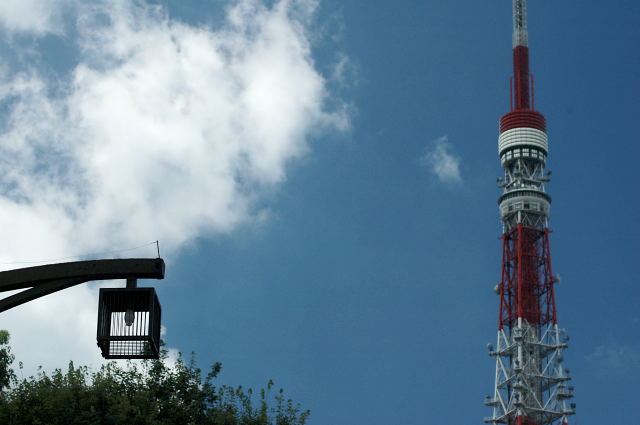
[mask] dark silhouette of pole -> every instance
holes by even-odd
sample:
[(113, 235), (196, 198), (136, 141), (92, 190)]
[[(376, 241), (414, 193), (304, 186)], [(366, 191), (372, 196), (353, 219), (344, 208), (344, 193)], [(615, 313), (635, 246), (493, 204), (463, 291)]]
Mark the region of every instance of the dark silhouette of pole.
[(0, 272), (0, 292), (29, 288), (23, 291), (0, 300), (0, 313), (7, 310), (33, 300), (82, 283), (99, 280), (125, 279), (129, 280), (144, 279), (164, 279), (165, 264), (162, 258), (156, 259), (110, 259), (70, 262), (23, 268)]

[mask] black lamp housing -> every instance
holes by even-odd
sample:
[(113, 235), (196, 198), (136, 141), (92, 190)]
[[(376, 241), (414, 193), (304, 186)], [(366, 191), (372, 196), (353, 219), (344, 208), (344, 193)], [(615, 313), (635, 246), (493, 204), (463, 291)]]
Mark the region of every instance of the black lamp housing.
[(97, 343), (101, 350), (103, 357), (107, 359), (158, 359), (160, 351), (161, 308), (154, 288), (139, 288), (101, 288), (99, 296), (97, 331)]

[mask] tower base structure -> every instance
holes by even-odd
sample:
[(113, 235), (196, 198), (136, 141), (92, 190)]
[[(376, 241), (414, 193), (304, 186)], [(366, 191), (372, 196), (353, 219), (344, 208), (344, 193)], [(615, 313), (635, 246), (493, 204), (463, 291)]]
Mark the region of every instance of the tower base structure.
[(485, 404), (493, 408), (493, 416), (484, 420), (488, 423), (518, 425), (539, 425), (566, 424), (568, 416), (575, 413), (575, 405), (569, 402), (573, 395), (573, 387), (568, 385), (571, 378), (568, 370), (563, 367), (564, 356), (563, 352), (568, 346), (569, 335), (557, 323), (553, 286), (556, 280), (552, 274), (549, 243), (549, 230), (525, 226), (521, 221), (503, 235), (503, 257), (502, 280), (498, 287), (500, 298), (499, 328), (496, 348), (489, 344), (489, 355), (496, 359), (496, 369), (494, 394), (485, 398)]

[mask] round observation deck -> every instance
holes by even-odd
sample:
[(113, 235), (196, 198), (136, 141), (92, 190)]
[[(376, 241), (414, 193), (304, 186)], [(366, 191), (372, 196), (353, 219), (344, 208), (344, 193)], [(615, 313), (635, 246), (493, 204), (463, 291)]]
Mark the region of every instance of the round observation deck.
[(547, 194), (541, 191), (530, 188), (522, 188), (509, 191), (503, 194), (498, 201), (501, 218), (503, 219), (508, 216), (519, 211), (548, 216), (550, 211), (551, 201), (551, 197)]

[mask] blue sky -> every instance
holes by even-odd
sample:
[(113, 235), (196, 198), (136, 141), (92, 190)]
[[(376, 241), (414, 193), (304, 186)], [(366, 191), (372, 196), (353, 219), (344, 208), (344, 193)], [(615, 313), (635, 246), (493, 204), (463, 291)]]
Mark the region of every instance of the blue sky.
[[(482, 399), (493, 389), (494, 367), (485, 343), (495, 343), (498, 300), (492, 289), (499, 279), (500, 253), (496, 179), (501, 173), (497, 156), (497, 119), (508, 110), (508, 81), (511, 69), (511, 2), (353, 1), (267, 1), (205, 1), (109, 2), (108, 11), (72, 0), (32, 1), (28, 9), (0, 7), (2, 27), (1, 106), (0, 225), (6, 242), (0, 252), (4, 263), (60, 257), (139, 246), (158, 238), (167, 264), (167, 279), (157, 283), (168, 347), (187, 353), (195, 351), (200, 365), (223, 362), (222, 383), (259, 387), (272, 379), (311, 412), (311, 425), (477, 423), (490, 414)], [(640, 419), (640, 408), (635, 397), (640, 376), (640, 293), (634, 277), (640, 252), (636, 171), (640, 58), (637, 53), (639, 7), (636, 1), (529, 2), (531, 68), (536, 80), (536, 107), (547, 117), (550, 148), (553, 268), (563, 278), (556, 290), (560, 324), (572, 336), (565, 363), (574, 378), (578, 425)], [(8, 313), (2, 325), (12, 332), (17, 356), (26, 360), (25, 368), (64, 366), (67, 360), (97, 362), (94, 333), (96, 287), (72, 289)], [(153, 246), (121, 254), (153, 256)]]

